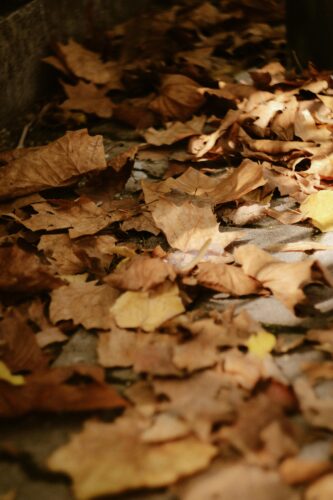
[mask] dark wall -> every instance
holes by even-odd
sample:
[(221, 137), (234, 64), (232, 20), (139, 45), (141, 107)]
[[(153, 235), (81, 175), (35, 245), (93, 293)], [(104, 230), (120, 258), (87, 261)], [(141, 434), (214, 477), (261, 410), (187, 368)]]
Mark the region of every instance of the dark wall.
[(305, 68), (310, 60), (321, 69), (333, 69), (333, 0), (287, 0), (287, 20), (288, 40), (290, 48), (294, 53), (294, 58), (298, 60)]
[(15, 10), (8, 11), (8, 3), (3, 5), (2, 14), (0, 18), (0, 129), (12, 123), (21, 114), (28, 110), (31, 106), (41, 95), (47, 91), (48, 84), (46, 67), (40, 61), (42, 57), (50, 52), (50, 42), (57, 40), (64, 40), (70, 35), (80, 40), (91, 37), (95, 33), (101, 33), (109, 27), (136, 14), (149, 6), (151, 0), (31, 0)]

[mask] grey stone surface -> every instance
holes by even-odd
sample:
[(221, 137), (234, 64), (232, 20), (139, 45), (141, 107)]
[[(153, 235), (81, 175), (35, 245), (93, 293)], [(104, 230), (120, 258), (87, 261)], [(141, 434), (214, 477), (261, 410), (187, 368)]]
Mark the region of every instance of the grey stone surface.
[(274, 245), (292, 242), (308, 240), (313, 233), (313, 228), (299, 225), (282, 225), (273, 223), (271, 226), (258, 228), (250, 228), (242, 229), (244, 236), (239, 241), (242, 243), (249, 243), (254, 244), (264, 249), (267, 249)]

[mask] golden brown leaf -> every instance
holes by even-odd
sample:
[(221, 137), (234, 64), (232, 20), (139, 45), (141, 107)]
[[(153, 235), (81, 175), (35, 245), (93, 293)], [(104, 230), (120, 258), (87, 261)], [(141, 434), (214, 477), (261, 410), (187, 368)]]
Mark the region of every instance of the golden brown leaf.
[(57, 140), (35, 150), (28, 150), (26, 154), (18, 159), (12, 161), (0, 169), (0, 199), (11, 198), (44, 190), (49, 188), (70, 185), (75, 183), (79, 177), (87, 173), (105, 169), (106, 165), (102, 136), (98, 135), (93, 137), (89, 136), (86, 129), (73, 132), (67, 132), (66, 135)]
[(8, 311), (4, 317), (0, 322), (0, 358), (8, 367), (12, 373), (24, 371), (35, 371), (42, 370), (47, 364), (47, 359), (43, 354), (37, 342), (36, 336), (31, 328), (17, 310), (13, 309)]
[(158, 130), (153, 128), (149, 128), (145, 131), (143, 135), (147, 143), (157, 146), (174, 144), (176, 142), (195, 135), (201, 134), (206, 120), (205, 116), (195, 116), (189, 121), (184, 123), (182, 122), (170, 122), (166, 124), (166, 129)]
[(185, 120), (189, 118), (201, 107), (205, 100), (203, 96), (198, 92), (199, 84), (193, 80), (185, 76), (178, 74), (164, 75), (160, 91), (160, 95), (153, 100), (148, 107), (159, 114), (166, 120), (171, 118), (181, 120)]
[[(54, 452), (48, 460), (48, 466), (52, 471), (65, 472), (73, 479), (76, 498), (83, 500), (101, 495), (114, 494), (133, 489), (165, 486), (175, 482), (178, 478), (190, 475), (206, 467), (217, 452), (212, 445), (203, 443), (193, 436), (161, 444), (147, 444), (140, 437), (140, 426), (138, 421), (124, 416), (112, 424), (92, 421), (86, 423), (82, 433), (72, 437), (70, 442)], [(86, 454), (86, 449), (93, 450), (93, 453)]]
[[(0, 382), (0, 417), (16, 417), (33, 411), (46, 412), (75, 411), (86, 411), (100, 409), (120, 408), (126, 406), (126, 402), (117, 393), (113, 387), (104, 382), (104, 373), (102, 369), (96, 366), (77, 365), (69, 367), (58, 367), (36, 373), (25, 377), (25, 385), (14, 387), (4, 382)], [(75, 375), (82, 376), (84, 380), (88, 378), (92, 381), (73, 385), (69, 380)]]
[(195, 274), (196, 279), (200, 285), (207, 287), (220, 292), (225, 292), (237, 296), (255, 294), (260, 290), (260, 285), (257, 281), (245, 274), (241, 268), (226, 264), (216, 264), (209, 262), (203, 262), (198, 264), (198, 268)]
[(51, 294), (50, 313), (50, 318), (53, 324), (65, 320), (72, 320), (75, 325), (81, 324), (88, 329), (95, 328), (108, 329), (112, 323), (111, 315), (109, 310), (119, 294), (120, 293), (108, 285), (97, 285), (95, 280), (90, 282), (74, 283), (60, 288)]
[(7, 293), (37, 293), (46, 290), (51, 290), (62, 285), (63, 281), (51, 273), (49, 267), (42, 264), (40, 260), (35, 254), (29, 253), (16, 246), (4, 247), (0, 248), (0, 291)]
[(110, 98), (106, 97), (107, 89), (99, 89), (92, 83), (86, 83), (81, 81), (74, 85), (70, 85), (63, 83), (62, 84), (68, 99), (59, 106), (63, 109), (72, 110), (79, 110), (90, 114), (94, 114), (99, 117), (104, 118), (111, 118), (113, 111), (113, 104)]
[(148, 256), (137, 256), (132, 259), (120, 264), (115, 271), (104, 279), (105, 282), (116, 288), (123, 290), (130, 290), (134, 291), (141, 290), (146, 291), (157, 286), (158, 285), (169, 279), (173, 281), (175, 278), (175, 272), (170, 264), (158, 258), (152, 258)]
[(263, 287), (270, 289), (274, 295), (288, 307), (293, 310), (296, 305), (305, 301), (306, 297), (303, 291), (304, 286), (314, 281), (313, 268), (315, 265), (315, 261), (310, 259), (292, 263), (279, 261), (268, 253), (254, 245), (249, 245), (240, 246), (234, 253), (236, 262), (242, 266), (244, 272), (261, 283)]
[(67, 44), (58, 44), (59, 51), (64, 60), (66, 65), (75, 76), (82, 78), (97, 84), (105, 84), (112, 78), (107, 64), (102, 62), (100, 57), (98, 54), (87, 49), (72, 39), (70, 39)]

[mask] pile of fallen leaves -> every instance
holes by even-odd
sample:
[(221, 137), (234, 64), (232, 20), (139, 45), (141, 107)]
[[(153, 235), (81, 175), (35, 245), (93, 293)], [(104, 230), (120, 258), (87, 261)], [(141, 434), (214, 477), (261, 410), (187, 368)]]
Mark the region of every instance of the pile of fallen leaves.
[[(107, 56), (98, 54), (72, 40), (58, 46), (57, 55), (47, 59), (61, 71), (66, 100), (59, 105), (64, 115), (79, 111), (89, 118), (91, 114), (131, 125), (136, 130), (130, 142), (89, 134), (86, 129), (70, 131), (49, 144), (0, 152), (0, 297), (0, 417), (15, 418), (34, 412), (63, 412), (123, 409), (112, 422), (88, 417), (82, 430), (49, 456), (47, 469), (71, 476), (76, 498), (82, 499), (140, 489), (170, 486), (177, 497), (183, 500), (222, 499), (330, 499), (333, 494), (332, 455), (333, 329), (329, 326), (289, 334), (269, 329), (270, 317), (262, 325), (243, 308), (229, 305), (232, 298), (267, 301), (273, 298), (294, 316), (321, 313), (310, 301), (309, 285), (332, 292), (333, 278), (327, 266), (307, 253), (332, 248), (313, 239), (264, 248), (252, 243), (246, 230), (263, 221), (288, 226), (301, 223), (319, 233), (333, 230), (333, 83), (330, 75), (311, 68), (299, 76), (289, 74), (278, 60), (284, 42), (279, 2), (232, 1), (185, 3), (142, 20), (142, 30), (135, 30), (137, 19), (109, 31)], [(96, 341), (85, 362), (60, 362), (62, 349), (84, 330)], [(118, 390), (109, 383), (108, 375), (118, 368), (131, 369), (132, 382)], [(289, 252), (298, 258), (287, 259)]]

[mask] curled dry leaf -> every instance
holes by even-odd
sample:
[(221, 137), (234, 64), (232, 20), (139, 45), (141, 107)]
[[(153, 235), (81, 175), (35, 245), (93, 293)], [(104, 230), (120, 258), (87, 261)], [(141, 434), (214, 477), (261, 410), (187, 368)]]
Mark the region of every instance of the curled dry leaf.
[(143, 135), (147, 143), (155, 146), (168, 145), (174, 144), (176, 142), (195, 135), (201, 134), (206, 120), (206, 116), (194, 116), (191, 120), (184, 123), (182, 122), (170, 122), (166, 124), (166, 129), (158, 130), (150, 128), (145, 131)]
[(51, 290), (62, 285), (63, 281), (51, 273), (49, 267), (42, 264), (39, 258), (34, 254), (24, 251), (18, 246), (0, 247), (0, 292), (11, 293), (38, 293), (47, 290)]
[(62, 84), (68, 99), (61, 104), (60, 107), (67, 110), (78, 110), (104, 118), (110, 118), (112, 115), (114, 106), (110, 98), (106, 96), (108, 89), (99, 89), (92, 83), (86, 83), (81, 81), (74, 85), (70, 85), (63, 83)]
[(33, 193), (54, 187), (67, 186), (75, 183), (79, 177), (90, 172), (95, 172), (106, 168), (106, 163), (104, 155), (103, 138), (99, 135), (91, 137), (85, 129), (72, 132), (67, 132), (64, 136), (57, 140), (37, 149), (27, 151), (25, 155), (8, 163), (0, 169), (0, 199), (12, 198), (26, 194)]
[(178, 286), (167, 281), (152, 292), (135, 292), (131, 291), (123, 293), (115, 302), (110, 311), (117, 325), (122, 328), (141, 328), (146, 331), (153, 331), (167, 320), (185, 311), (181, 298), (180, 299)]
[(203, 104), (205, 100), (203, 96), (198, 92), (199, 84), (193, 80), (181, 74), (172, 74), (170, 75), (164, 75), (160, 89), (160, 95), (153, 100), (149, 106), (150, 109), (160, 114), (165, 120), (172, 119), (185, 120), (191, 117)]
[(72, 39), (70, 39), (67, 44), (58, 44), (59, 51), (68, 69), (76, 76), (97, 84), (105, 84), (112, 78), (107, 64), (102, 62), (100, 57), (98, 54), (87, 49)]
[(141, 290), (146, 291), (159, 285), (168, 279), (173, 281), (176, 275), (171, 265), (159, 258), (152, 258), (148, 256), (137, 256), (120, 264), (114, 272), (106, 277), (104, 281), (114, 287), (123, 290), (130, 290), (134, 291)]
[(257, 281), (246, 274), (244, 272), (240, 267), (226, 264), (216, 264), (209, 262), (203, 262), (198, 264), (198, 268), (195, 274), (196, 279), (199, 284), (208, 288), (221, 292), (225, 292), (237, 296), (248, 295), (256, 293), (260, 290), (261, 286)]
[(60, 321), (68, 320), (72, 320), (75, 325), (82, 324), (85, 328), (90, 329), (94, 328), (107, 329), (112, 325), (112, 319), (109, 309), (120, 293), (108, 285), (97, 285), (95, 280), (90, 282), (74, 282), (66, 286), (61, 287), (51, 295), (50, 312), (50, 318), (53, 324), (55, 324)]
[[(66, 473), (73, 479), (76, 498), (83, 500), (102, 495), (120, 493), (128, 490), (142, 488), (154, 488), (169, 485), (178, 479), (195, 473), (207, 466), (217, 451), (212, 445), (203, 443), (194, 437), (187, 437), (161, 444), (150, 444), (141, 439), (140, 424), (136, 419), (124, 416), (112, 424), (92, 421), (86, 423), (82, 432), (72, 437), (70, 442), (54, 452), (48, 459), (49, 470)], [(86, 449), (94, 450), (93, 453), (85, 454)]]
[[(117, 393), (114, 388), (104, 382), (104, 371), (97, 366), (75, 365), (68, 367), (58, 367), (36, 373), (25, 377), (25, 385), (14, 387), (5, 382), (0, 381), (0, 417), (15, 417), (26, 414), (32, 411), (45, 412), (76, 411), (86, 411), (100, 409), (124, 408), (127, 404)], [(74, 375), (83, 377), (83, 382), (73, 385), (70, 380)], [(86, 378), (91, 380), (88, 384)]]

